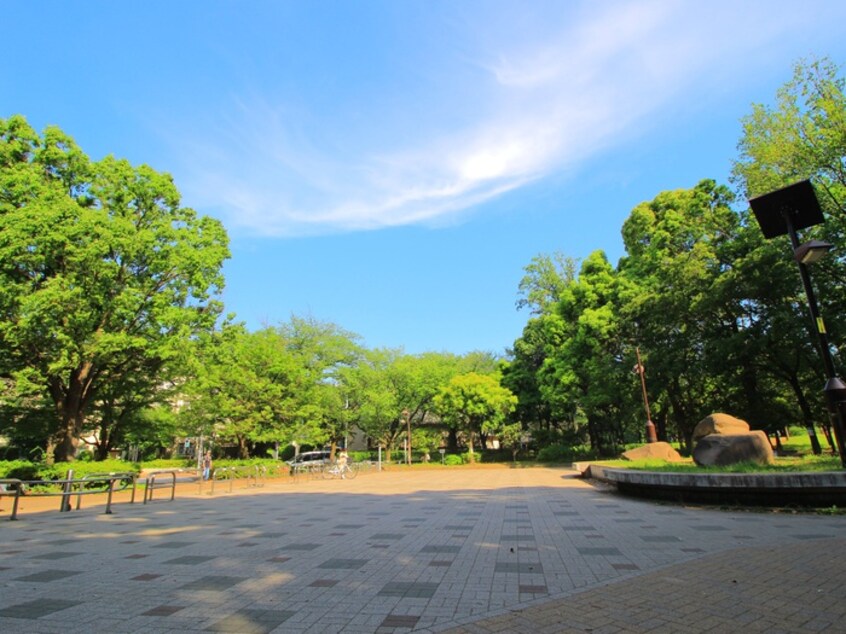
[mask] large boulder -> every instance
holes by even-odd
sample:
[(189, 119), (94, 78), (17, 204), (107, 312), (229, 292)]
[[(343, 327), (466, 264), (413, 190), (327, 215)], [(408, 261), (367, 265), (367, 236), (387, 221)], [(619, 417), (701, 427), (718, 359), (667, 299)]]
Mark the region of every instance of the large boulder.
[(724, 466), (744, 462), (753, 462), (759, 464), (772, 464), (774, 460), (774, 454), (768, 438), (762, 430), (741, 434), (711, 434), (699, 439), (693, 451), (693, 459), (698, 466)]
[(656, 442), (646, 444), (629, 450), (623, 453), (622, 457), (627, 460), (631, 460), (658, 459), (673, 462), (682, 461), (681, 455), (667, 442)]
[(694, 429), (692, 436), (692, 444), (695, 445), (703, 437), (713, 434), (727, 435), (728, 434), (747, 434), (750, 430), (749, 424), (742, 420), (724, 413), (715, 413), (706, 417), (699, 422)]

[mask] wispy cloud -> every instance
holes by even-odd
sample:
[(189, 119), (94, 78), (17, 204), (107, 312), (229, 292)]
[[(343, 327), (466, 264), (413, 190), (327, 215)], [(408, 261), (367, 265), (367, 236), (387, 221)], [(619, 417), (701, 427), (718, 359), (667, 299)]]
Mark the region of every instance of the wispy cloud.
[[(708, 84), (708, 75), (755, 46), (765, 45), (795, 22), (788, 16), (763, 15), (768, 3), (749, 5), (740, 18), (730, 3), (703, 4), (656, 2), (588, 3), (583, 10), (558, 16), (555, 2), (538, 20), (563, 20), (560, 29), (544, 41), (525, 34), (490, 43), (478, 37), (471, 52), (453, 63), (474, 66), (477, 72), (465, 74), (477, 83), (456, 97), (446, 92), (436, 96), (464, 122), (459, 126), (405, 117), (382, 118), (384, 106), (358, 116), (354, 130), (310, 114), (307, 109), (256, 91), (234, 98), (194, 121), (192, 137), (179, 136), (179, 146), (186, 165), (180, 184), (193, 205), (217, 210), (230, 227), (265, 235), (301, 235), (373, 229), (402, 225), (450, 223), (478, 205), (558, 171), (572, 168), (620, 139), (637, 134), (686, 90)], [(397, 95), (392, 107), (413, 109), (414, 104)], [(341, 102), (334, 111), (340, 119), (352, 120)], [(742, 30), (754, 20), (755, 31)], [(426, 89), (440, 90), (437, 80)]]

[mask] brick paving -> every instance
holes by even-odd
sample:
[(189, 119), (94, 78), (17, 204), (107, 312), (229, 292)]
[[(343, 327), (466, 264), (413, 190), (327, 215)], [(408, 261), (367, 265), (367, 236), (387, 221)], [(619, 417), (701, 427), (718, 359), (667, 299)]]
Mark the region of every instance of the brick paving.
[(184, 488), (173, 502), (115, 505), (111, 516), (93, 507), (67, 513), (22, 511), (18, 522), (9, 522), (6, 498), (0, 504), (0, 631), (24, 633), (142, 632), (377, 632), (532, 632), (846, 632), (846, 609), (842, 589), (846, 563), (846, 516), (731, 511), (663, 505), (623, 498), (580, 480), (564, 469), (490, 469), (398, 470), (365, 474), (354, 480), (267, 483), (264, 488), (188, 497)]

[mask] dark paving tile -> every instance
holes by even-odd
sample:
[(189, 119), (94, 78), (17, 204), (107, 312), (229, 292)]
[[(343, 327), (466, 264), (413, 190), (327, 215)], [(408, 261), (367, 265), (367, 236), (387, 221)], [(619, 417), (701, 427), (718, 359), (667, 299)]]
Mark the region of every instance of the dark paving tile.
[(563, 525), (558, 528), (564, 531), (593, 531), (597, 530), (595, 527), (587, 525)]
[(365, 524), (339, 524), (334, 526), (335, 529), (356, 529), (361, 528), (365, 526)]
[(663, 543), (680, 542), (681, 539), (675, 536), (671, 535), (652, 535), (648, 536), (641, 536), (641, 538), (644, 542), (651, 543)]
[(68, 578), (77, 575), (82, 574), (82, 571), (49, 570), (48, 570), (13, 579), (13, 580), (28, 582), (50, 582)]
[(151, 581), (161, 577), (163, 575), (157, 574), (146, 573), (131, 578), (130, 580), (141, 581)]
[(618, 548), (614, 547), (583, 547), (576, 550), (581, 554), (585, 556), (622, 556), (622, 554)]
[(834, 536), (830, 534), (795, 534), (790, 536), (794, 538), (794, 539), (805, 540), (826, 539)]
[(287, 534), (284, 532), (268, 532), (266, 533), (262, 533), (255, 536), (255, 538), (269, 539), (273, 539), (281, 537)]
[(49, 552), (41, 554), (32, 556), (31, 559), (50, 560), (57, 560), (69, 558), (78, 556), (81, 553), (55, 552)]
[(377, 540), (399, 540), (406, 536), (402, 533), (378, 533), (371, 536), (372, 539)]
[(494, 572), (497, 573), (521, 573), (525, 574), (530, 573), (543, 573), (543, 568), (541, 563), (517, 562), (496, 562)]
[(683, 552), (694, 553), (704, 553), (705, 551), (704, 549), (698, 548), (681, 548), (682, 553)]
[(35, 619), (83, 604), (83, 602), (66, 600), (53, 598), (40, 599), (14, 605), (0, 610), (0, 616), (21, 619)]
[(639, 570), (639, 567), (633, 564), (627, 563), (616, 563), (611, 566), (616, 570)]
[(388, 614), (380, 625), (380, 627), (387, 628), (408, 628), (412, 629), (415, 628), (420, 617), (419, 616), (403, 615), (398, 615)]
[(622, 518), (618, 519), (613, 520), (618, 523), (638, 523), (642, 520), (640, 520), (636, 518)]
[(186, 608), (184, 606), (161, 605), (142, 613), (143, 615), (150, 616), (170, 616)]
[(422, 548), (419, 552), (424, 553), (458, 553), (462, 547), (453, 545), (427, 545)]
[(256, 542), (244, 542), (237, 544), (237, 547), (241, 548), (245, 548), (254, 547), (258, 545)]
[(175, 542), (165, 542), (158, 544), (153, 545), (152, 548), (169, 549), (176, 549), (189, 547), (194, 545), (193, 542), (173, 541)]
[(318, 579), (311, 583), (308, 587), (334, 587), (338, 582), (338, 580), (330, 579)]
[(579, 512), (573, 511), (554, 511), (553, 514), (555, 516), (568, 517), (579, 516), (580, 514)]
[(183, 556), (162, 562), (164, 564), (191, 565), (198, 565), (217, 558), (212, 556)]
[(144, 554), (135, 554), (124, 557), (126, 559), (140, 559), (148, 557), (148, 555)]
[(293, 543), (281, 547), (281, 550), (309, 551), (314, 550), (320, 547), (320, 544), (312, 543)]
[(320, 564), (317, 568), (324, 569), (352, 570), (361, 568), (370, 561), (366, 559), (347, 559), (333, 558), (335, 559), (330, 559)]
[(378, 593), (379, 596), (390, 596), (408, 598), (429, 598), (433, 597), (439, 585), (438, 583), (424, 582), (393, 582), (385, 585)]
[(543, 585), (519, 585), (518, 590), (519, 594), (547, 594), (548, 590), (547, 586)]
[(431, 567), (448, 567), (453, 563), (452, 561), (442, 560), (434, 560), (427, 564)]
[(266, 610), (250, 608), (240, 610), (207, 628), (207, 631), (235, 634), (268, 634), (294, 615), (295, 611), (285, 610)]
[(471, 531), (475, 525), (469, 525), (453, 524), (451, 525), (445, 525), (442, 530), (461, 531)]
[(206, 576), (191, 582), (180, 587), (181, 590), (195, 590), (224, 591), (248, 579), (241, 577), (217, 576)]
[(695, 525), (691, 527), (692, 529), (705, 532), (709, 532), (724, 531), (728, 530), (728, 528), (724, 526), (716, 525)]

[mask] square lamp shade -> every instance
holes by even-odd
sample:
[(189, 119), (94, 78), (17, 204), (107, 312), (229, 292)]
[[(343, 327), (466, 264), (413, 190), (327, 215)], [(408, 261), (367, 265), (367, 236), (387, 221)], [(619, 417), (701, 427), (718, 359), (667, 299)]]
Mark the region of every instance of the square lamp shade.
[(819, 203), (812, 185), (809, 180), (805, 180), (749, 200), (750, 205), (760, 226), (764, 237), (768, 239), (789, 233), (789, 227), (796, 231), (804, 228), (823, 223), (824, 219)]

